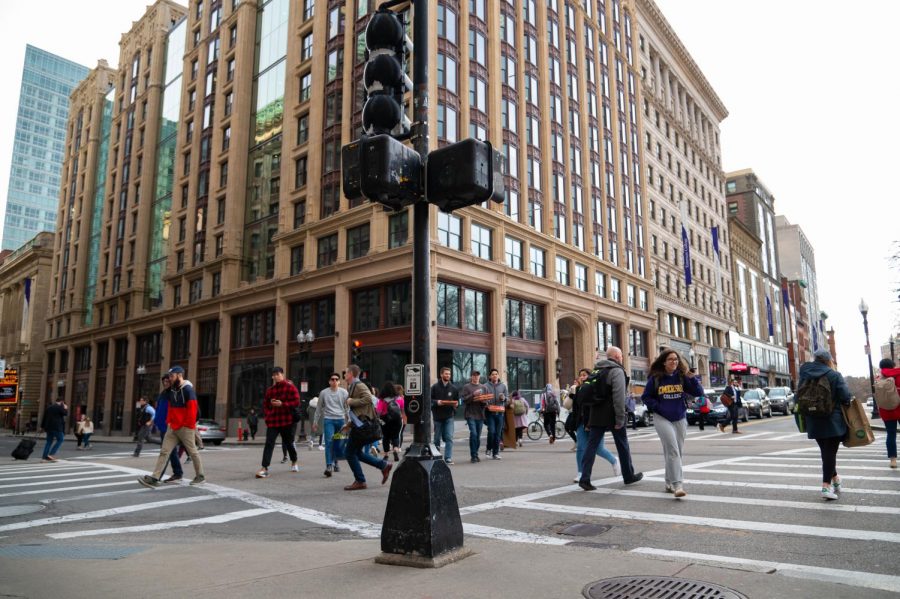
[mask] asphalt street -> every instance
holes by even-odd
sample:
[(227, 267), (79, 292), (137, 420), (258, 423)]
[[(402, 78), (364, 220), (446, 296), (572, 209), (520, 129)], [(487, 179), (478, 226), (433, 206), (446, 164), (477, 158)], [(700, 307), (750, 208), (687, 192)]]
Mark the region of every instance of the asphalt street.
[[(838, 467), (845, 486), (838, 502), (823, 502), (819, 496), (820, 465), (817, 445), (797, 432), (791, 418), (778, 417), (741, 424), (742, 436), (690, 427), (685, 449), (685, 499), (665, 494), (660, 443), (652, 427), (628, 431), (635, 469), (644, 472), (645, 480), (627, 487), (599, 457), (593, 472), (598, 491), (584, 492), (571, 482), (577, 471), (571, 441), (525, 441), (523, 448), (504, 450), (501, 459), (469, 463), (467, 432), (458, 422), (452, 470), (468, 542), (486, 538), (513, 546), (530, 545), (536, 564), (557, 545), (581, 552), (612, 550), (623, 555), (741, 570), (766, 571), (789, 577), (827, 579), (841, 596), (872, 597), (874, 592), (900, 592), (896, 561), (900, 532), (900, 471), (888, 469), (882, 431), (869, 447), (839, 450)], [(41, 442), (28, 462), (0, 461), (0, 567), (10, 575), (14, 564), (46, 559), (125, 559), (133, 553), (178, 542), (219, 549), (239, 543), (325, 542), (377, 539), (390, 485), (380, 486), (380, 472), (364, 465), (370, 488), (355, 493), (341, 490), (353, 480), (346, 463), (335, 477), (324, 478), (324, 452), (299, 446), (301, 472), (294, 474), (276, 458), (270, 479), (254, 479), (262, 453), (262, 445), (225, 445), (201, 451), (208, 484), (194, 487), (179, 483), (151, 490), (138, 486), (136, 477), (153, 469), (159, 446), (148, 446), (140, 458), (132, 458), (133, 443), (96, 443), (93, 451), (78, 451), (68, 439), (53, 464), (40, 462)], [(574, 536), (563, 531), (576, 524), (598, 525), (589, 536)], [(7, 457), (18, 440), (7, 436), (0, 439), (1, 454)], [(185, 481), (194, 474), (188, 462)], [(615, 454), (611, 437), (605, 444)]]

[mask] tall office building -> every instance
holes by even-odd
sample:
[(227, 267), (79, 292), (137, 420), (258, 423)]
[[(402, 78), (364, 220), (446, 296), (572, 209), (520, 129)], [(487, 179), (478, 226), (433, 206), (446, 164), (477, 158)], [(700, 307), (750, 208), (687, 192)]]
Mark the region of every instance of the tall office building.
[[(261, 400), (272, 365), (283, 365), (307, 398), (326, 386), (329, 373), (346, 367), (357, 344), (362, 367), (373, 382), (402, 381), (403, 365), (411, 360), (411, 210), (390, 213), (367, 200), (348, 200), (341, 194), (340, 148), (360, 135), (365, 27), (376, 3), (368, 0), (288, 1), (192, 0), (187, 10), (167, 0), (158, 0), (122, 39), (119, 66), (109, 93), (97, 82), (72, 113), (54, 261), (57, 278), (50, 297), (46, 394), (61, 392), (93, 413), (102, 431), (129, 431), (135, 395), (156, 393), (160, 373), (174, 363), (184, 365), (199, 394), (201, 411), (236, 430), (238, 419)], [(507, 157), (505, 203), (470, 207), (447, 215), (431, 207), (432, 313), (432, 377), (441, 366), (451, 366), (456, 382), (495, 366), (508, 386), (531, 395), (548, 383), (567, 384), (608, 345), (622, 345), (632, 378), (645, 380), (655, 327), (652, 286), (647, 278), (646, 207), (640, 139), (640, 100), (635, 15), (631, 1), (435, 0), (430, 5), (435, 26), (428, 43), (432, 149), (469, 136), (491, 141)]]
[(758, 368), (759, 386), (788, 384), (791, 379), (787, 348), (792, 332), (786, 330), (781, 277), (779, 273), (778, 246), (775, 230), (774, 196), (751, 168), (726, 174), (726, 196), (729, 218), (737, 221), (759, 242), (757, 266), (736, 255), (733, 260), (735, 296), (743, 298), (741, 311), (736, 318), (741, 332), (731, 337), (732, 348), (741, 351), (741, 363), (750, 369)]
[(730, 275), (731, 249), (727, 228), (719, 124), (727, 115), (726, 108), (653, 0), (638, 0), (639, 30), (639, 53), (643, 86), (644, 147), (649, 208), (652, 273), (656, 294), (658, 345), (676, 349), (697, 368), (705, 386), (725, 385), (729, 362), (737, 356), (728, 351), (728, 331), (733, 328), (734, 306)]
[(34, 237), (41, 231), (53, 231), (56, 225), (60, 180), (60, 170), (63, 163), (70, 92), (89, 72), (88, 68), (27, 44), (26, 49), (13, 148), (1, 249), (15, 250)]

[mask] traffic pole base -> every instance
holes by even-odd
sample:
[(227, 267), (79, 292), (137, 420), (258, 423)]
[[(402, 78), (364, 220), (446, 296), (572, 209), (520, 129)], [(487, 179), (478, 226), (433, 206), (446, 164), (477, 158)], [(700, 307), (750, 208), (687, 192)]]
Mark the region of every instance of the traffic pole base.
[(382, 555), (376, 558), (376, 562), (417, 567), (440, 567), (472, 554), (463, 550), (463, 530), (457, 499), (450, 469), (439, 455), (432, 451), (433, 446), (415, 443), (408, 448), (403, 461), (394, 469), (381, 535)]
[(444, 566), (461, 560), (474, 554), (473, 550), (464, 547), (444, 553), (434, 558), (412, 555), (408, 555), (387, 553), (383, 553), (374, 558), (375, 563), (386, 565), (390, 565), (421, 568), (439, 568)]

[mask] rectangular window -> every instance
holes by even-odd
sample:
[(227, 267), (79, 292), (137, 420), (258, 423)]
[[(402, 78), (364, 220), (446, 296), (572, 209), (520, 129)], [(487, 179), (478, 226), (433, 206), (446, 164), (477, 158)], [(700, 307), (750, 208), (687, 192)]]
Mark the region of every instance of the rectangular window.
[(337, 263), (338, 238), (337, 233), (335, 233), (318, 239), (317, 268), (321, 268)]
[(471, 237), (472, 253), (476, 256), (488, 260), (492, 260), (492, 230), (488, 228), (472, 222), (471, 229)]
[(389, 216), (389, 248), (401, 247), (407, 243), (409, 226), (408, 220), (409, 216), (409, 210), (404, 210), (403, 212)]
[(633, 328), (629, 330), (629, 354), (633, 356), (642, 357), (647, 357), (647, 332)]
[(581, 291), (587, 292), (587, 276), (588, 270), (586, 266), (576, 263), (575, 268), (575, 278), (576, 288)]
[(488, 308), (486, 300), (487, 293), (470, 289), (465, 289), (465, 328), (469, 330), (484, 332), (487, 330), (486, 325), (486, 312)]
[(510, 237), (505, 237), (505, 245), (506, 265), (510, 268), (521, 271), (523, 267), (522, 246), (523, 245), (521, 241)]
[(460, 218), (450, 214), (438, 211), (438, 236), (440, 244), (451, 249), (462, 250), (461, 226), (462, 222)]
[(613, 346), (620, 347), (620, 338), (619, 332), (620, 324), (606, 322), (601, 320), (597, 322), (598, 349), (605, 351), (608, 347)]
[(304, 245), (303, 244), (291, 248), (291, 266), (290, 271), (291, 275), (297, 275), (303, 271)]
[(530, 247), (530, 270), (531, 274), (542, 278), (546, 278), (546, 268), (545, 263), (546, 253), (544, 250), (534, 247)]
[(346, 247), (346, 259), (350, 260), (362, 257), (368, 254), (370, 243), (369, 223), (366, 224), (356, 227), (347, 230)]
[(568, 287), (570, 285), (569, 266), (569, 262), (567, 259), (558, 256), (556, 259), (556, 278), (557, 282)]
[(354, 314), (354, 323), (353, 330), (358, 331), (377, 330), (380, 326), (380, 288), (356, 291), (353, 296)]
[(412, 323), (412, 308), (411, 285), (409, 281), (404, 281), (385, 286), (385, 292), (386, 294), (387, 326), (390, 327), (406, 326)]
[(437, 324), (440, 326), (460, 328), (459, 307), (459, 301), (460, 289), (458, 286), (442, 282), (439, 282), (437, 292)]

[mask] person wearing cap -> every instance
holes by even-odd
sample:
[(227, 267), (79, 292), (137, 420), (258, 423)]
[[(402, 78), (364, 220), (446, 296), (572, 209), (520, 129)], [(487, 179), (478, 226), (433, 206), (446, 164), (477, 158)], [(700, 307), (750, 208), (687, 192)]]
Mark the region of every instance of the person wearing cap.
[(833, 411), (829, 414), (822, 417), (805, 415), (807, 438), (815, 439), (819, 447), (822, 461), (822, 478), (821, 497), (825, 500), (837, 500), (841, 491), (841, 480), (836, 470), (836, 457), (841, 442), (847, 434), (847, 427), (840, 405), (850, 405), (851, 396), (847, 385), (842, 375), (833, 368), (833, 358), (827, 349), (819, 349), (814, 352), (813, 361), (802, 364), (799, 371), (798, 396), (807, 381), (815, 382), (824, 376), (830, 385), (833, 403)]
[(471, 373), (470, 382), (463, 386), (460, 396), (464, 403), (464, 414), (469, 430), (470, 460), (473, 464), (481, 461), (478, 455), (480, 444), (480, 438), (484, 422), (485, 404), (478, 398), (486, 393), (484, 387), (480, 382), (480, 372), (476, 370)]
[(198, 414), (198, 404), (195, 390), (191, 384), (184, 379), (185, 370), (177, 365), (171, 367), (168, 372), (170, 383), (168, 391), (168, 406), (166, 418), (167, 429), (153, 474), (140, 477), (137, 481), (144, 486), (152, 488), (160, 485), (160, 477), (173, 449), (181, 442), (191, 459), (196, 474), (190, 485), (197, 485), (206, 482), (201, 459), (195, 443), (196, 425)]
[(280, 367), (274, 367), (272, 371), (273, 385), (266, 390), (263, 405), (263, 411), (266, 424), (266, 439), (263, 454), (261, 468), (256, 474), (256, 478), (265, 478), (269, 476), (268, 468), (271, 462), (276, 440), (280, 435), (283, 448), (287, 450), (291, 460), (291, 472), (299, 472), (299, 467), (297, 453), (293, 441), (293, 432), (294, 428), (293, 409), (300, 405), (300, 395), (295, 385), (284, 377), (284, 370)]
[[(171, 378), (167, 372), (161, 379), (163, 389), (157, 397), (156, 408), (154, 419), (154, 423), (160, 434), (160, 446), (163, 442), (168, 428), (166, 423), (168, 412), (169, 390), (171, 386)], [(183, 471), (179, 454), (179, 448), (177, 445), (170, 453), (169, 461), (172, 467), (172, 474), (162, 482), (171, 483), (182, 480), (183, 476)]]

